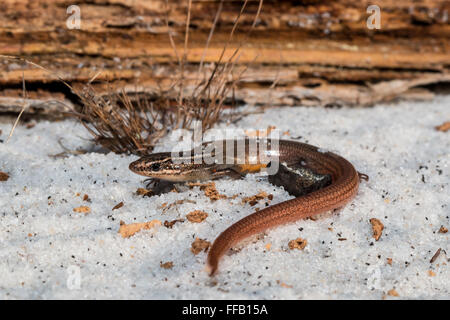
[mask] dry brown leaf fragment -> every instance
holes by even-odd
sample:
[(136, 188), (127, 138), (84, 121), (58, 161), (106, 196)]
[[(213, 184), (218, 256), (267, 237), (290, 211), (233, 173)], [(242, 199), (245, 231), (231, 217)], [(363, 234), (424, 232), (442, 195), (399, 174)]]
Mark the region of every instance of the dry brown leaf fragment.
[(90, 207), (86, 206), (80, 206), (73, 209), (73, 211), (77, 213), (83, 213), (87, 214), (91, 212), (91, 211)]
[(257, 204), (259, 202), (256, 200), (252, 200), (248, 202), (250, 206), (253, 206)]
[(377, 241), (379, 240), (382, 234), (382, 232), (384, 228), (384, 226), (380, 220), (375, 218), (372, 218), (369, 220), (372, 226), (373, 234), (373, 238)]
[(35, 127), (36, 123), (37, 122), (31, 122), (27, 123), (25, 127), (27, 128), (25, 129), (30, 129), (34, 127)]
[(286, 288), (293, 288), (293, 286), (291, 285), (289, 285), (285, 283), (278, 280), (277, 281), (277, 285), (278, 283), (281, 287)]
[(435, 127), (435, 129), (442, 132), (446, 132), (450, 130), (450, 121), (447, 121), (442, 124)]
[(112, 211), (120, 208), (124, 206), (124, 202), (121, 202), (119, 203), (112, 208)]
[(171, 261), (169, 261), (164, 263), (160, 262), (160, 267), (166, 269), (172, 269), (173, 267), (173, 262)]
[(188, 183), (187, 185), (191, 188), (195, 187), (196, 186), (200, 187), (200, 190), (204, 191), (205, 195), (210, 198), (210, 200), (214, 201), (227, 198), (227, 196), (219, 193), (216, 188), (215, 183), (216, 182), (209, 182), (207, 183)]
[(9, 178), (9, 174), (0, 171), (0, 181), (7, 181)]
[(91, 200), (88, 195), (89, 194), (84, 194), (83, 199), (83, 201), (91, 202)]
[(270, 201), (273, 200), (273, 196), (274, 195), (270, 194), (265, 193), (267, 192), (261, 191), (259, 193), (253, 196), (243, 198), (242, 201), (243, 204), (248, 203), (251, 205), (249, 206), (253, 206), (258, 203), (258, 201), (263, 199), (266, 198)]
[(196, 238), (194, 242), (191, 245), (191, 249), (190, 249), (193, 254), (196, 255), (202, 251), (207, 251), (211, 244), (209, 241), (203, 239), (197, 238)]
[(220, 194), (219, 193), (215, 187), (215, 183), (212, 183), (212, 186), (207, 188), (205, 188), (204, 192), (206, 196), (210, 198), (210, 200), (214, 201), (227, 198), (226, 195)]
[(446, 227), (442, 226), (441, 226), (438, 232), (444, 234), (448, 232), (448, 229)]
[(140, 195), (144, 197), (147, 196), (151, 196), (153, 192), (150, 190), (148, 190), (144, 188), (138, 188), (136, 192), (137, 195)]
[(295, 249), (302, 250), (306, 247), (307, 243), (307, 241), (306, 239), (298, 238), (297, 239), (289, 241), (288, 245), (291, 250)]
[(164, 220), (164, 226), (167, 228), (171, 229), (175, 223), (180, 222), (184, 222), (184, 219), (177, 219), (170, 221), (170, 222), (166, 220), (165, 222)]
[(161, 225), (161, 221), (160, 221), (156, 219), (148, 222), (127, 224), (123, 221), (120, 221), (120, 225), (118, 233), (120, 233), (124, 239), (132, 236), (136, 233), (142, 230), (147, 230), (153, 228), (153, 227)]
[(193, 223), (198, 223), (202, 222), (208, 217), (208, 213), (205, 212), (200, 210), (196, 210), (191, 212), (186, 215), (187, 220)]
[(387, 258), (387, 264), (392, 265), (393, 259), (391, 258)]
[(431, 270), (428, 270), (428, 274), (431, 278), (432, 277), (436, 276), (436, 273)]
[(393, 296), (397, 297), (399, 296), (398, 292), (394, 289), (389, 290), (387, 293), (389, 296)]

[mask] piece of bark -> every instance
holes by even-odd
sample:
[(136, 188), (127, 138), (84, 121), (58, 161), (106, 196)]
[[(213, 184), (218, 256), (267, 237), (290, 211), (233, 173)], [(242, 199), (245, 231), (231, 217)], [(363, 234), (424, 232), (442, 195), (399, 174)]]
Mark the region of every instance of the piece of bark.
[(200, 210), (196, 210), (187, 214), (186, 217), (189, 222), (196, 223), (200, 223), (204, 221), (208, 216), (209, 215), (205, 212)]
[[(262, 105), (366, 105), (399, 99), (429, 99), (433, 96), (429, 86), (438, 83), (448, 84), (450, 71), (450, 25), (448, 19), (450, 2), (446, 0), (386, 0), (381, 7), (381, 30), (368, 30), (366, 21), (370, 14), (366, 11), (371, 2), (356, 0), (317, 1), (309, 0), (296, 3), (289, 1), (265, 1), (259, 19), (250, 37), (244, 38), (250, 28), (258, 5), (257, 1), (250, 1), (225, 55), (227, 58), (245, 39), (237, 64), (236, 75), (248, 67), (235, 91), (238, 102)], [(108, 91), (106, 81), (113, 87), (155, 95), (172, 84), (174, 75), (179, 74), (177, 56), (170, 43), (165, 18), (167, 9), (165, 0), (144, 1), (110, 0), (78, 1), (81, 15), (81, 30), (69, 29), (66, 24), (68, 3), (63, 0), (43, 0), (35, 3), (27, 0), (4, 0), (0, 5), (0, 54), (26, 57), (48, 69), (51, 73), (22, 62), (0, 58), (0, 112), (19, 112), (22, 108), (22, 77), (26, 81), (30, 102), (24, 113), (62, 115), (68, 105), (70, 110), (79, 103), (71, 91), (58, 81), (60, 76), (75, 88), (80, 88), (95, 75), (98, 82), (92, 84), (100, 94)], [(199, 78), (197, 71), (219, 2), (193, 0), (191, 15), (191, 26), (185, 71), (186, 92), (190, 91), (195, 79)], [(205, 53), (205, 78), (212, 69), (210, 63), (218, 60), (243, 2), (225, 1), (224, 8), (208, 49)], [(182, 55), (187, 2), (169, 2), (169, 15), (170, 29), (178, 49), (178, 55)], [(47, 104), (52, 98), (65, 104)], [(271, 86), (274, 81), (281, 86), (272, 91)]]
[(307, 243), (307, 241), (306, 239), (298, 238), (297, 239), (291, 240), (289, 241), (288, 246), (290, 250), (296, 249), (301, 250), (302, 250), (306, 247)]
[(374, 218), (372, 218), (369, 220), (372, 226), (373, 236), (373, 238), (377, 241), (379, 240), (382, 235), (382, 230), (383, 232), (384, 227), (383, 223), (378, 219)]
[(209, 248), (211, 245), (212, 244), (208, 241), (204, 239), (196, 238), (194, 242), (191, 243), (191, 247), (190, 249), (193, 254), (196, 255), (201, 252), (203, 251), (206, 252)]
[(147, 230), (161, 225), (161, 221), (155, 219), (148, 222), (127, 224), (123, 221), (120, 221), (120, 225), (118, 233), (120, 233), (121, 234), (123, 238), (128, 238), (132, 236), (138, 232), (142, 230)]
[(9, 178), (9, 174), (4, 172), (1, 172), (0, 170), (0, 181), (7, 181)]

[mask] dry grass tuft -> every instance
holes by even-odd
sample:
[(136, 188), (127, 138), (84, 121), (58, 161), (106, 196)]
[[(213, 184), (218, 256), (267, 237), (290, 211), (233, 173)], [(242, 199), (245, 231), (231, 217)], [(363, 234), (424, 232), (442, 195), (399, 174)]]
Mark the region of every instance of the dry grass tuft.
[[(197, 73), (199, 79), (193, 87), (187, 88), (185, 84), (185, 72), (188, 49), (189, 29), (192, 0), (187, 3), (186, 25), (184, 41), (183, 54), (179, 53), (169, 27), (168, 35), (179, 64), (179, 73), (168, 90), (161, 90), (151, 100), (146, 93), (131, 95), (122, 90), (118, 93), (112, 89), (107, 96), (99, 96), (94, 92), (92, 87), (88, 84), (81, 93), (76, 93), (80, 98), (84, 108), (77, 115), (99, 144), (117, 153), (131, 153), (139, 155), (150, 154), (158, 140), (172, 130), (191, 128), (194, 121), (200, 121), (203, 132), (211, 128), (220, 118), (227, 98), (241, 78), (246, 69), (235, 76), (234, 68), (239, 59), (239, 51), (252, 30), (255, 26), (261, 10), (263, 1), (261, 0), (252, 25), (248, 33), (232, 53), (228, 60), (224, 61), (225, 52), (230, 43), (248, 4), (248, 0), (244, 2), (236, 18), (228, 40), (223, 49), (220, 57), (210, 72), (206, 72), (203, 60), (223, 8), (224, 0), (220, 1)], [(169, 19), (166, 15), (167, 28), (169, 26)], [(168, 2), (166, 12), (169, 12)]]
[[(219, 59), (208, 69), (204, 64), (204, 58), (224, 6), (225, 0), (218, 1), (218, 7), (198, 68), (196, 80), (193, 85), (186, 86), (185, 72), (187, 61), (192, 0), (187, 0), (186, 24), (182, 55), (178, 51), (169, 26), (169, 17), (170, 7), (166, 0), (166, 24), (168, 28), (168, 36), (176, 56), (179, 71), (169, 88), (165, 89), (160, 88), (157, 93), (140, 92), (128, 93), (123, 89), (116, 90), (110, 87), (105, 95), (97, 94), (91, 84), (99, 73), (94, 76), (82, 90), (76, 90), (61, 77), (55, 73), (37, 64), (22, 58), (1, 55), (0, 57), (22, 61), (53, 74), (79, 98), (82, 106), (80, 111), (74, 111), (68, 115), (78, 118), (92, 135), (97, 143), (110, 150), (117, 153), (128, 153), (143, 155), (151, 153), (158, 140), (172, 130), (192, 128), (193, 121), (200, 121), (203, 132), (211, 128), (220, 118), (226, 101), (234, 90), (246, 69), (235, 75), (234, 68), (239, 59), (239, 52), (256, 24), (262, 8), (263, 0), (259, 0), (253, 22), (249, 30), (225, 61), (225, 55), (237, 29), (242, 16), (247, 8), (249, 0), (245, 0), (235, 20), (227, 42), (225, 43)], [(16, 125), (20, 118), (21, 113), (16, 120)], [(24, 88), (24, 100), (25, 98), (25, 83)]]
[(117, 93), (111, 90), (108, 96), (97, 95), (92, 88), (89, 84), (84, 89), (82, 93), (78, 94), (83, 104), (83, 108), (80, 113), (74, 114), (81, 119), (83, 124), (86, 128), (94, 137), (96, 142), (100, 144), (104, 147), (116, 153), (131, 153), (141, 155), (145, 154), (150, 151), (159, 139), (166, 134), (169, 128), (174, 127), (175, 119), (169, 108), (164, 107), (164, 101), (150, 101), (146, 98), (142, 98), (138, 95), (132, 96), (124, 92)]

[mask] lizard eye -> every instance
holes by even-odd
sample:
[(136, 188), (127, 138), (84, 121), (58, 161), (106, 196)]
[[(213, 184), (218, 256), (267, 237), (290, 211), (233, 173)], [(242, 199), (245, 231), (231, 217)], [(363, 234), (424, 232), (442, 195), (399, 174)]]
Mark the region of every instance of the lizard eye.
[(155, 163), (151, 165), (152, 172), (153, 171), (158, 171), (160, 169), (160, 165), (159, 163)]

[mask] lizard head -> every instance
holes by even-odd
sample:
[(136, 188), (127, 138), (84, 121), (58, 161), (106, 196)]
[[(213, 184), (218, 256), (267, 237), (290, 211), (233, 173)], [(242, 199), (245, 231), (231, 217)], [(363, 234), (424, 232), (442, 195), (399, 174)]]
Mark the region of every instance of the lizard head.
[(167, 152), (160, 153), (155, 153), (141, 158), (129, 164), (129, 169), (133, 172), (143, 176), (169, 181), (179, 181), (182, 170), (182, 166), (178, 164), (173, 163), (171, 153)]

